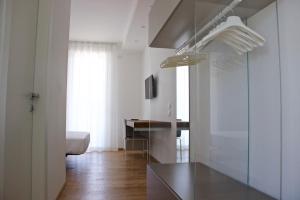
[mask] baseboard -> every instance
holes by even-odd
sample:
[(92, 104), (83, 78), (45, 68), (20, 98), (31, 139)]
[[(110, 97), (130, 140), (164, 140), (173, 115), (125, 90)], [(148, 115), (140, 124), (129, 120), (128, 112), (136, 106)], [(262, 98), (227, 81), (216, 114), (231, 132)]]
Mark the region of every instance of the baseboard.
[(155, 163), (159, 163), (160, 165), (160, 161), (159, 161), (154, 157), (150, 154), (149, 157), (150, 157), (150, 161), (154, 162)]

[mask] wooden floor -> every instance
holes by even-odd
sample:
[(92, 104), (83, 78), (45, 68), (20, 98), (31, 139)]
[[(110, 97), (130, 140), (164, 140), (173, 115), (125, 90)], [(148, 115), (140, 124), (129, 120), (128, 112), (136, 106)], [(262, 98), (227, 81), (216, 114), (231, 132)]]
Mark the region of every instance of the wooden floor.
[(146, 156), (144, 157), (139, 153), (130, 153), (125, 157), (124, 152), (119, 152), (87, 153), (80, 156), (67, 156), (67, 177), (66, 184), (58, 199), (63, 200), (65, 199), (70, 200), (75, 200), (79, 199), (86, 200), (142, 200), (146, 199)]

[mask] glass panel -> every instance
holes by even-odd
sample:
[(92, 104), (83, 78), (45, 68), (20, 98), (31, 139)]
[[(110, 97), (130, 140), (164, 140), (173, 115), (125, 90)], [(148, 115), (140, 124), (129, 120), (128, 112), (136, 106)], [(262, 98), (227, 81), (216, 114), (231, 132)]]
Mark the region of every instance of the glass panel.
[(240, 181), (247, 183), (248, 159), (248, 91), (247, 68), (247, 55), (239, 56), (228, 47), (218, 42), (212, 42), (202, 53), (208, 53), (209, 58), (206, 62), (198, 64), (190, 69), (191, 81), (191, 148), (192, 162), (200, 162)]
[[(213, 41), (198, 53), (206, 53), (208, 57), (207, 61), (190, 67), (190, 112), (191, 162), (200, 164), (194, 164), (195, 174), (208, 175), (202, 173), (202, 164), (240, 182), (248, 184), (252, 187), (280, 200), (280, 170), (281, 138), (280, 88), (280, 74), (277, 18), (276, 3), (273, 3), (243, 22), (266, 39), (266, 43), (262, 46), (255, 49), (248, 54), (239, 55), (229, 46), (217, 40)], [(195, 33), (203, 27), (203, 11), (204, 1), (196, 0), (195, 11)], [(195, 199), (200, 198), (203, 194), (196, 177), (195, 184)], [(195, 35), (195, 41), (200, 41), (203, 35)], [(221, 11), (225, 5), (221, 5), (217, 10)], [(234, 10), (228, 15), (235, 15)], [(227, 18), (225, 17), (219, 23)]]
[[(221, 193), (219, 187), (223, 188), (222, 192), (225, 196), (230, 194), (233, 190), (240, 193), (241, 188), (231, 185), (232, 180), (248, 184), (248, 138), (249, 134), (248, 129), (248, 75), (247, 54), (239, 55), (230, 47), (221, 42), (216, 40), (211, 43), (201, 50), (196, 49), (195, 52), (199, 54), (206, 54), (208, 59), (190, 67), (190, 135), (191, 139), (190, 150), (191, 161), (193, 164), (195, 179), (194, 190), (194, 199), (210, 198)], [(200, 41), (207, 31), (197, 36), (196, 32), (203, 27), (203, 6), (214, 6), (204, 1), (195, 0), (196, 3), (195, 8), (195, 41)], [(205, 192), (205, 188), (201, 181), (205, 177), (206, 184), (211, 184), (210, 192)], [(218, 5), (214, 4), (216, 12), (220, 12), (225, 5)], [(220, 178), (224, 181), (217, 187), (212, 183)], [(206, 15), (208, 19), (214, 16)]]
[(153, 82), (150, 87), (156, 92), (148, 99), (149, 111), (148, 116), (150, 120), (150, 153), (152, 158), (152, 161), (156, 161), (162, 163), (176, 163), (176, 68), (162, 69), (160, 67), (161, 63), (167, 58), (174, 55), (175, 51), (171, 49), (153, 48), (147, 48), (146, 51), (148, 65), (148, 69), (145, 75), (146, 78), (152, 77)]
[[(158, 130), (151, 127), (150, 136), (151, 155), (162, 163), (187, 162), (180, 153), (177, 157), (175, 153), (181, 152), (178, 137), (178, 121), (189, 121), (188, 135), (184, 136), (184, 131), (180, 131), (182, 146), (189, 146), (189, 163), (168, 166), (176, 167), (165, 171), (172, 179), (175, 171), (180, 168), (187, 175), (180, 181), (186, 181), (193, 186), (193, 190), (185, 184), (189, 189), (186, 194), (180, 194), (191, 199), (207, 199), (214, 198), (221, 193), (227, 199), (243, 199), (246, 194), (263, 195), (253, 190), (249, 191), (244, 189), (244, 184), (248, 184), (252, 187), (280, 200), (281, 131), (280, 94), (280, 80), (279, 53), (276, 11), (276, 3), (271, 4), (259, 12), (255, 14), (256, 10), (245, 11), (242, 6), (252, 5), (253, 1), (244, 1), (242, 5), (228, 14), (243, 16), (244, 23), (267, 39), (265, 44), (249, 53), (239, 54), (230, 46), (221, 41), (216, 40), (208, 44), (205, 48), (200, 50), (195, 48), (195, 42), (199, 41), (213, 28), (226, 19), (227, 15), (212, 27), (201, 34), (196, 33), (228, 4), (232, 1), (218, 1), (194, 0), (195, 25), (194, 39), (187, 52), (198, 54), (202, 54), (208, 58), (187, 67), (163, 69), (159, 68), (160, 63), (168, 57), (176, 55), (174, 50), (158, 49), (148, 49), (149, 69), (147, 76), (154, 75), (157, 89), (157, 96), (149, 101), (150, 107), (150, 119), (171, 123), (171, 128)], [(185, 90), (187, 78), (189, 82), (189, 91)], [(183, 137), (189, 137), (189, 142), (183, 142)], [(187, 106), (189, 110), (189, 116), (185, 113)], [(264, 195), (263, 199), (270, 199)]]
[(259, 12), (255, 15), (247, 19), (247, 25), (265, 37), (266, 41), (265, 45), (249, 53), (249, 94), (250, 115), (249, 116), (250, 125), (249, 146), (249, 185), (280, 200), (281, 162), (281, 105), (280, 98), (281, 92), (279, 54), (277, 16), (276, 3), (272, 3), (267, 7)]

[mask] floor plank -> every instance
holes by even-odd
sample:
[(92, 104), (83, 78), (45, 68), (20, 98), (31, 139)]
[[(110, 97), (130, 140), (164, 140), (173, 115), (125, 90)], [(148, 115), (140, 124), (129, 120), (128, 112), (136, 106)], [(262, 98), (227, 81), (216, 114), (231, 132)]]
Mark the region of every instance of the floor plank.
[(120, 151), (121, 152), (107, 152), (99, 153), (95, 152), (77, 156), (67, 156), (67, 177), (65, 186), (58, 199), (61, 200), (74, 200), (78, 199), (91, 200), (141, 200), (146, 199), (146, 167), (147, 163), (146, 156), (144, 157), (139, 153), (128, 153), (125, 158), (124, 152)]

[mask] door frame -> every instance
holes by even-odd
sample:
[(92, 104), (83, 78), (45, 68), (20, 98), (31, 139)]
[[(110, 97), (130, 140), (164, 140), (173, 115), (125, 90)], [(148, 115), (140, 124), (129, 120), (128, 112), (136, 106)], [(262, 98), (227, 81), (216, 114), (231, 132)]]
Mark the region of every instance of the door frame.
[[(53, 131), (53, 127), (47, 121), (52, 120), (50, 112), (51, 106), (49, 96), (53, 95), (53, 88), (51, 88), (51, 75), (53, 72), (53, 59), (57, 59), (53, 53), (54, 49), (57, 48), (57, 34), (56, 30), (59, 26), (57, 14), (57, 9), (65, 4), (70, 9), (69, 0), (62, 4), (60, 0), (39, 0), (36, 47), (35, 69), (34, 84), (34, 92), (39, 93), (41, 97), (35, 106), (35, 110), (33, 114), (32, 157), (32, 199), (36, 200), (53, 198), (53, 177), (48, 176), (49, 172), (54, 171), (47, 166), (53, 166), (53, 161), (49, 155), (54, 147), (49, 145), (53, 145), (53, 141), (49, 137), (52, 133), (48, 131)], [(65, 157), (65, 149), (64, 151), (62, 156)]]
[(32, 147), (32, 200), (47, 199), (48, 193), (47, 177), (48, 175), (48, 164), (47, 159), (48, 155), (47, 148), (48, 150), (47, 131), (46, 132), (47, 125), (46, 114), (47, 116), (46, 108), (47, 84), (47, 69), (49, 65), (49, 51), (51, 47), (51, 42), (50, 40), (51, 36), (52, 18), (53, 0), (39, 0), (37, 27), (36, 50), (35, 63), (34, 86), (34, 92), (39, 94), (41, 97), (35, 106), (35, 110), (33, 113), (33, 124)]
[(11, 24), (11, 1), (7, 0), (0, 0), (0, 177), (2, 177), (0, 181), (0, 199), (4, 198), (4, 172), (5, 150), (5, 131), (6, 107), (7, 87), (7, 82), (8, 64), (9, 50), (10, 36), (9, 32)]

